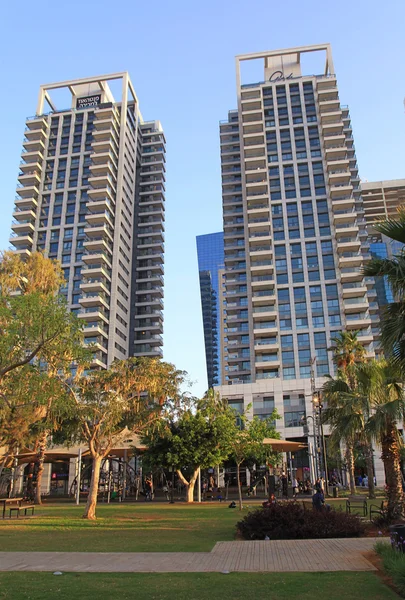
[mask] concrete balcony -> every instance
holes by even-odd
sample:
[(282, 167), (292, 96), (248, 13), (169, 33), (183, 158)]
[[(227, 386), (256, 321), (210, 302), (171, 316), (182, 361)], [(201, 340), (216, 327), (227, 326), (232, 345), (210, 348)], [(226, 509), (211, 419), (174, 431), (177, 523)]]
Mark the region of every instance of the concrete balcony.
[(40, 139), (29, 140), (29, 139), (23, 141), (23, 146), (27, 153), (40, 152), (43, 154), (45, 150), (45, 145), (43, 136), (42, 135)]
[(105, 210), (98, 212), (93, 212), (86, 215), (86, 222), (93, 227), (97, 225), (101, 226), (105, 225), (112, 229), (113, 229), (114, 225), (112, 219), (111, 211)]
[(35, 128), (37, 129), (26, 129), (24, 133), (25, 137), (26, 140), (31, 141), (45, 141), (46, 135), (47, 133), (45, 129), (39, 128)]
[(106, 269), (104, 265), (100, 263), (101, 264), (87, 264), (83, 265), (81, 272), (81, 276), (84, 278), (103, 278), (108, 281), (111, 281), (111, 277), (110, 272)]
[(47, 119), (43, 116), (36, 116), (26, 120), (26, 131), (31, 130), (41, 130), (41, 129), (45, 130), (48, 128), (48, 124)]
[[(113, 243), (113, 233), (108, 226), (103, 224), (97, 225), (98, 224), (90, 226), (85, 226), (84, 233), (90, 238), (94, 238), (101, 239), (99, 238), (108, 239)], [(94, 240), (89, 240), (92, 241)]]
[(108, 324), (109, 322), (108, 313), (101, 307), (95, 306), (90, 307), (81, 309), (78, 314), (78, 318), (85, 322), (89, 321), (91, 322), (98, 321), (102, 324)]
[(368, 310), (369, 304), (367, 298), (363, 297), (353, 298), (344, 300), (344, 312), (348, 314), (355, 313)]
[(89, 252), (96, 252), (104, 253), (112, 255), (113, 250), (109, 243), (108, 243), (106, 239), (103, 238), (99, 239), (85, 240), (84, 243), (84, 248)]
[(349, 179), (346, 183), (340, 183), (330, 182), (330, 191), (332, 202), (333, 202), (334, 197), (347, 196), (351, 196), (353, 189), (352, 185), (351, 184)]
[(92, 140), (92, 152), (91, 156), (94, 156), (94, 154), (99, 154), (112, 153), (116, 160), (118, 160), (117, 151), (115, 150), (115, 146), (112, 137), (111, 138)]
[(29, 235), (32, 237), (33, 234), (35, 229), (35, 222), (31, 220), (22, 220), (12, 224), (11, 228), (13, 232), (19, 235), (19, 236), (24, 235)]
[(348, 239), (345, 238), (337, 239), (337, 249), (340, 256), (344, 252), (355, 252), (359, 250), (361, 245), (361, 241), (354, 236), (348, 236)]
[(102, 279), (93, 278), (95, 279), (88, 278), (80, 284), (80, 288), (84, 293), (88, 293), (101, 292), (106, 296), (104, 297), (110, 296), (110, 292), (109, 290), (107, 281), (103, 281)]
[(18, 185), (16, 189), (16, 191), (20, 196), (22, 198), (27, 199), (25, 198), (35, 197), (37, 198), (39, 194), (39, 188), (35, 185), (28, 185), (26, 186)]
[(109, 309), (109, 305), (108, 298), (101, 292), (99, 293), (95, 292), (86, 294), (79, 298), (79, 302), (84, 308), (91, 307), (91, 308), (98, 307), (103, 307), (107, 310)]
[(115, 193), (111, 186), (106, 182), (104, 186), (95, 188), (95, 187), (88, 189), (88, 195), (91, 200), (98, 200), (106, 198), (110, 200), (111, 203), (114, 203), (115, 199)]
[(23, 209), (25, 211), (31, 210), (35, 211), (38, 207), (38, 204), (37, 197), (33, 197), (26, 198), (28, 197), (18, 198), (15, 199), (15, 203), (16, 207)]
[(20, 180), (20, 177), (24, 174), (32, 174), (32, 172), (35, 172), (39, 174), (39, 180), (42, 169), (42, 165), (36, 160), (33, 162), (21, 162), (19, 166), (21, 172), (22, 172), (18, 179)]
[(92, 358), (90, 366), (94, 369), (95, 368), (107, 369), (107, 364), (105, 361), (98, 357), (94, 358)]
[[(254, 323), (254, 335), (257, 336), (266, 336), (269, 334), (274, 334), (278, 333), (278, 328), (276, 323), (273, 324), (275, 325), (269, 326), (271, 325), (267, 326), (258, 327), (258, 323)], [(256, 344), (256, 339), (255, 342)]]
[[(332, 162), (343, 159), (347, 158), (347, 149), (346, 145), (341, 142), (345, 140), (341, 140), (340, 142), (333, 141), (332, 138), (329, 138), (328, 142), (325, 146), (324, 150), (327, 163)], [(339, 136), (343, 138), (345, 136)]]
[(22, 247), (20, 246), (28, 247), (32, 246), (33, 242), (33, 238), (28, 234), (21, 233), (21, 234), (15, 233), (17, 234), (12, 234), (9, 239), (10, 243), (16, 247)]
[(279, 366), (281, 362), (279, 357), (278, 357), (276, 353), (276, 358), (274, 359), (263, 361), (256, 359), (255, 363), (255, 367), (258, 369), (264, 369), (269, 368), (273, 365), (275, 366)]
[(339, 256), (339, 266), (340, 268), (344, 268), (352, 266), (358, 266), (362, 265), (363, 261), (363, 255), (360, 253), (356, 253), (352, 256)]
[(358, 216), (358, 213), (352, 209), (341, 209), (341, 210), (333, 212), (333, 219), (336, 226), (343, 223), (350, 223), (356, 221)]
[(338, 184), (350, 184), (351, 180), (351, 173), (349, 169), (343, 169), (333, 168), (329, 167), (328, 171), (329, 183), (332, 186)]
[[(89, 199), (86, 206), (88, 210), (92, 213), (100, 213), (108, 210), (109, 208), (111, 212), (115, 212), (114, 211), (115, 202), (109, 198), (105, 197), (103, 198)], [(85, 216), (88, 218), (88, 215)]]
[(363, 277), (362, 271), (361, 271), (360, 267), (354, 267), (346, 272), (346, 269), (341, 269), (341, 282), (344, 283), (359, 281), (359, 282), (362, 281)]
[[(321, 114), (326, 113), (338, 112), (341, 113), (340, 108), (340, 101), (336, 93), (336, 97), (332, 99), (329, 99), (330, 94), (329, 92), (329, 96), (324, 92), (319, 98), (319, 110)], [(325, 99), (321, 99), (324, 95)]]
[[(37, 189), (40, 184), (41, 178), (41, 172), (38, 170), (27, 170), (18, 175), (18, 180), (22, 186), (27, 187), (37, 187)], [(18, 188), (18, 193), (20, 193), (21, 188)]]
[(88, 265), (96, 264), (105, 266), (108, 270), (112, 268), (111, 260), (110, 255), (102, 251), (92, 251), (88, 250), (83, 256), (82, 259), (85, 264)]
[(15, 221), (20, 222), (20, 221), (26, 223), (26, 222), (30, 222), (34, 223), (35, 222), (36, 214), (33, 210), (28, 209), (26, 210), (18, 210), (13, 212), (13, 217)]
[(108, 337), (108, 328), (102, 325), (102, 324), (101, 320), (97, 325), (91, 324), (90, 323), (85, 325), (83, 329), (83, 331), (84, 335), (99, 336), (106, 338)]
[(275, 309), (275, 307), (271, 307), (273, 308), (263, 311), (259, 310), (259, 307), (255, 307), (254, 310), (253, 314), (253, 318), (255, 322), (259, 322), (267, 319), (268, 318), (275, 318), (278, 316), (278, 312)]
[(19, 255), (20, 256), (24, 259), (28, 258), (31, 255), (32, 249), (26, 248), (21, 248), (19, 247), (12, 251), (14, 252), (14, 253)]
[(351, 223), (339, 224), (339, 226), (336, 226), (336, 236), (339, 237), (354, 237), (357, 235), (359, 228), (355, 221), (354, 223)]

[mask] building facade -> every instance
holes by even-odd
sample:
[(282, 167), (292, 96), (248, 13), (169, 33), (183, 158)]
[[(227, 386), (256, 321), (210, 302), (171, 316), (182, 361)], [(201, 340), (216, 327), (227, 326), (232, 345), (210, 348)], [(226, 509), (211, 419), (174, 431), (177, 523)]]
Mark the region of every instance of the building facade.
[[(373, 258), (388, 258), (390, 259), (403, 249), (403, 245), (399, 242), (393, 241), (377, 231), (373, 226), (376, 222), (382, 219), (395, 219), (398, 215), (398, 209), (405, 206), (405, 179), (391, 180), (377, 182), (362, 182), (362, 193), (367, 229), (369, 235), (370, 253)], [(380, 308), (394, 301), (392, 292), (386, 278), (380, 278), (376, 280), (377, 300)]]
[[(144, 122), (134, 88), (127, 72), (112, 75), (41, 85), (36, 115), (27, 119), (10, 242), (23, 257), (37, 250), (61, 262), (66, 282), (60, 293), (65, 295), (70, 310), (84, 321), (85, 343), (95, 345), (92, 368), (106, 368), (116, 359), (124, 359), (130, 356), (162, 356), (165, 174), (165, 137), (159, 121)], [(115, 99), (111, 89), (120, 89), (119, 97)], [(62, 107), (53, 97), (64, 98)]]
[[(370, 256), (358, 170), (348, 107), (341, 104), (330, 45), (322, 45), (245, 55), (236, 57), (237, 87), (237, 109), (229, 112), (228, 119), (220, 124), (225, 266), (225, 315), (224, 368), (227, 376), (218, 390), (239, 411), (251, 405), (253, 415), (268, 416), (275, 407), (281, 417), (276, 424), (284, 438), (306, 441), (302, 421), (312, 415), (313, 391), (321, 389), (326, 374), (334, 374), (331, 349), (333, 337), (345, 329), (359, 332), (358, 337), (370, 358), (374, 356), (379, 327), (372, 327), (379, 314), (373, 278), (363, 278), (362, 265)], [(263, 81), (256, 83), (241, 83), (241, 64), (255, 60), (263, 63)], [(319, 74), (308, 74), (300, 67), (307, 55), (323, 55), (324, 62)]]
[(197, 250), (202, 314), (203, 322), (208, 388), (221, 384), (222, 380), (221, 365), (221, 353), (223, 333), (223, 326), (221, 329), (221, 317), (223, 300), (224, 258), (224, 239), (223, 232), (197, 236)]

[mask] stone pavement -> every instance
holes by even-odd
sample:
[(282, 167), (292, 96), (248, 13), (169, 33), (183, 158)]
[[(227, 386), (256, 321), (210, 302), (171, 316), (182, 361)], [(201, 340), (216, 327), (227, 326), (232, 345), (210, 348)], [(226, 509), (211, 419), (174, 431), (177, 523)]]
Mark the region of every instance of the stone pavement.
[(345, 539), (256, 541), (218, 542), (210, 553), (196, 552), (105, 553), (87, 552), (0, 552), (0, 571), (122, 572), (303, 572), (336, 571), (372, 571), (376, 568), (364, 557), (364, 553), (371, 551), (378, 538)]

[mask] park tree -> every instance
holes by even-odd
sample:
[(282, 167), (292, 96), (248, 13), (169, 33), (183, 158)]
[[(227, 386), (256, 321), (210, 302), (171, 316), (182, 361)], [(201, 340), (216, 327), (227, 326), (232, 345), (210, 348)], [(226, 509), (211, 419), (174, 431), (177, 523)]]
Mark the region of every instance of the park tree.
[[(91, 372), (84, 376), (77, 376), (73, 382), (66, 382), (66, 388), (69, 393), (71, 413), (70, 424), (73, 428), (73, 436), (66, 430), (71, 440), (84, 440), (88, 445), (92, 462), (92, 474), (84, 518), (94, 520), (96, 516), (97, 497), (101, 464), (113, 448), (131, 439), (134, 435), (145, 435), (154, 429), (161, 416), (165, 403), (168, 399), (173, 400), (180, 394), (180, 389), (185, 377), (185, 373), (176, 369), (172, 364), (164, 363), (156, 358), (133, 358), (123, 361), (116, 361), (109, 370)], [(162, 363), (161, 369), (156, 365), (157, 361)], [(159, 384), (155, 381), (159, 373)]]
[(194, 490), (198, 475), (200, 469), (219, 465), (228, 457), (231, 451), (232, 439), (235, 433), (235, 413), (219, 396), (210, 391), (203, 399), (193, 401), (177, 412), (174, 418), (164, 417), (160, 420), (159, 425), (151, 434), (145, 437), (145, 441), (148, 447), (147, 456), (151, 463), (159, 467), (175, 469), (180, 480), (186, 488), (187, 502), (194, 502)]
[(266, 419), (261, 420), (256, 416), (250, 421), (246, 415), (242, 415), (234, 425), (234, 434), (232, 437), (230, 458), (232, 458), (236, 464), (239, 505), (239, 510), (243, 510), (242, 488), (240, 474), (240, 469), (243, 463), (249, 464), (268, 464), (270, 460), (277, 461), (279, 455), (272, 450), (271, 446), (265, 445), (263, 442), (265, 438), (274, 438), (278, 439), (280, 436), (274, 425), (274, 420), (280, 417), (275, 410), (272, 415)]
[(0, 259), (0, 385), (7, 374), (36, 360), (46, 365), (59, 356), (62, 350), (72, 337), (78, 335), (80, 327), (76, 316), (68, 311), (64, 298), (57, 293), (64, 280), (58, 263), (47, 258), (38, 252), (32, 253), (25, 262), (16, 253), (4, 252)]

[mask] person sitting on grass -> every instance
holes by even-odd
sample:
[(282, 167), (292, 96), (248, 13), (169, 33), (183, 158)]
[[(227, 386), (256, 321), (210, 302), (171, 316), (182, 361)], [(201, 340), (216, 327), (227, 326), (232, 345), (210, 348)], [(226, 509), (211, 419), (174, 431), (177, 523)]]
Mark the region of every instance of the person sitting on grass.
[(274, 493), (272, 493), (269, 498), (269, 499), (263, 502), (262, 505), (265, 508), (277, 503), (277, 501)]

